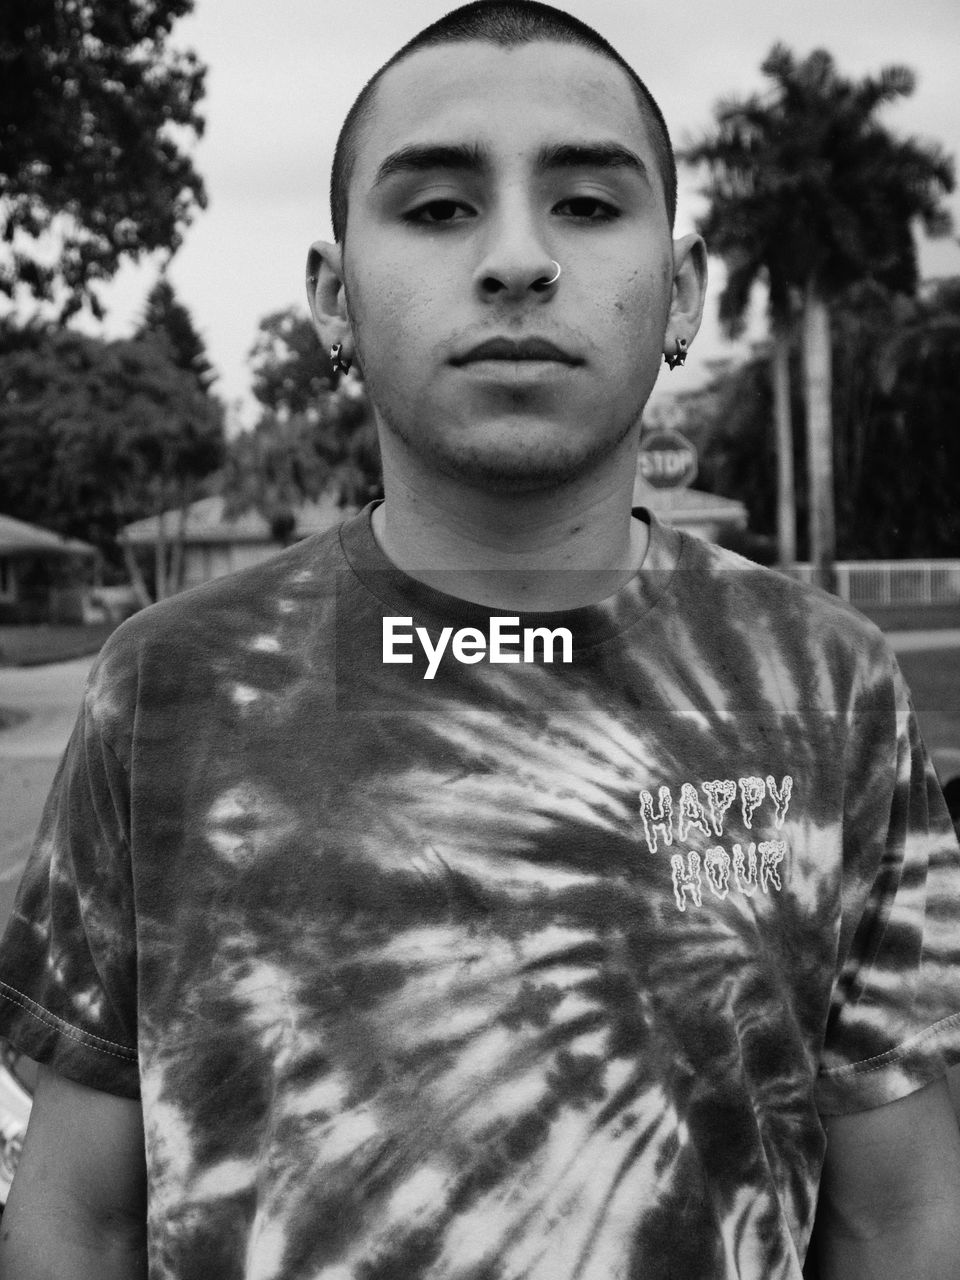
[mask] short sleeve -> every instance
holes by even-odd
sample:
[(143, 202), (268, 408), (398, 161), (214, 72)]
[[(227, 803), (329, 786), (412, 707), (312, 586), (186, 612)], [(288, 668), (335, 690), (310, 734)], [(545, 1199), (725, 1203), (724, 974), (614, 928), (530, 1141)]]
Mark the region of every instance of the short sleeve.
[(27, 1055), (82, 1084), (129, 1098), (139, 1093), (136, 1041), (136, 954), (132, 880), (128, 844), (129, 806), (126, 772), (98, 728), (90, 688), (55, 779), (0, 949), (0, 1033)]
[[(880, 712), (863, 716), (857, 730), (864, 744), (859, 763), (846, 785), (860, 789), (849, 857), (845, 854), (844, 911), (855, 901), (859, 910), (833, 993), (818, 1082), (818, 1104), (823, 1114), (843, 1114), (895, 1101), (941, 1076), (960, 1056), (960, 849), (940, 787), (920, 735), (913, 706), (896, 662), (889, 654), (889, 684), (872, 698)], [(858, 887), (856, 879), (868, 866), (871, 880)]]

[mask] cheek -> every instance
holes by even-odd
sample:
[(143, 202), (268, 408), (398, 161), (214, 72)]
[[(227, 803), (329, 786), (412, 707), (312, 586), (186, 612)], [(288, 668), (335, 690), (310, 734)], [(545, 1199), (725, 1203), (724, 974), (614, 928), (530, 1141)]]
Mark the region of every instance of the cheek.
[(638, 272), (624, 281), (616, 296), (610, 299), (598, 317), (598, 322), (607, 332), (606, 342), (612, 352), (633, 352), (658, 347), (662, 342), (668, 308), (659, 282)]
[(672, 273), (665, 263), (661, 268), (637, 267), (628, 272), (624, 284), (622, 297), (635, 312), (639, 323), (644, 325), (663, 326), (666, 321), (672, 294)]
[(645, 400), (658, 376), (673, 279), (663, 267), (646, 265), (625, 269), (616, 287), (595, 314), (596, 326), (594, 333), (604, 349), (602, 360), (606, 369), (608, 386), (618, 385), (621, 389), (621, 398)]
[(366, 270), (351, 280), (348, 303), (355, 332), (367, 355), (368, 362), (382, 353), (388, 365), (401, 365), (417, 358), (417, 349), (430, 343), (430, 320), (429, 293), (417, 284), (416, 280), (393, 264), (390, 269)]

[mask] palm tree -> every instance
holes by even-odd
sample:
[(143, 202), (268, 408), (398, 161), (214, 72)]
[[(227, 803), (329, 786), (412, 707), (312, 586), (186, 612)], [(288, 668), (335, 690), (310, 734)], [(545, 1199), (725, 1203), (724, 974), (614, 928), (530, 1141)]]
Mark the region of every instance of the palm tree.
[[(914, 92), (915, 78), (908, 68), (893, 65), (858, 81), (841, 76), (830, 54), (821, 49), (798, 61), (785, 46), (777, 44), (760, 68), (771, 83), (768, 92), (719, 104), (716, 131), (685, 151), (686, 160), (708, 165), (710, 208), (701, 223), (731, 267), (726, 293), (727, 315), (743, 314), (753, 281), (765, 275), (770, 289), (777, 387), (782, 389), (791, 298), (799, 297), (807, 437), (807, 463), (810, 492), (809, 541), (815, 581), (831, 586), (835, 544), (831, 396), (830, 304), (834, 297), (857, 281), (871, 280), (897, 292), (913, 293), (918, 276), (913, 224), (919, 218), (929, 235), (948, 233), (952, 224), (941, 197), (954, 189), (953, 164), (938, 145), (894, 137), (877, 119), (879, 107)], [(778, 449), (782, 459), (790, 439), (779, 416)], [(787, 470), (782, 462), (780, 485), (786, 484)]]
[(903, 369), (909, 365), (919, 367), (933, 355), (941, 352), (950, 359), (960, 343), (960, 277), (930, 281), (918, 296), (900, 307), (887, 339), (878, 351), (877, 374), (880, 389), (889, 394)]
[(767, 144), (763, 131), (768, 119), (765, 113), (754, 119), (745, 104), (730, 102), (717, 106), (717, 133), (682, 152), (682, 158), (692, 164), (708, 164), (712, 178), (706, 192), (712, 202), (697, 226), (712, 251), (724, 259), (728, 275), (719, 299), (719, 318), (724, 332), (732, 339), (742, 334), (753, 288), (760, 279), (767, 284), (771, 342), (771, 379), (774, 393), (777, 469), (777, 543), (779, 564), (786, 569), (796, 561), (796, 515), (789, 363), (794, 334), (796, 302), (785, 264), (780, 261), (783, 251), (778, 210), (764, 193), (754, 189), (759, 155)]

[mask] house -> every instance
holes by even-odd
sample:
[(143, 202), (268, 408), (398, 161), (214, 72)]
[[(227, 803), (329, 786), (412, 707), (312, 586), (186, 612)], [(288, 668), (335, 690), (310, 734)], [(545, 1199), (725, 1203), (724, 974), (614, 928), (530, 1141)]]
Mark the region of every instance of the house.
[[(225, 499), (221, 494), (196, 501), (187, 508), (180, 587), (186, 588), (263, 561), (283, 548), (273, 535), (268, 521), (253, 508), (231, 517), (225, 516)], [(743, 529), (748, 517), (743, 503), (690, 489), (674, 490), (652, 488), (638, 475), (632, 502), (652, 509), (664, 522), (713, 540), (721, 529)], [(295, 510), (294, 540), (335, 527), (356, 510), (338, 507), (330, 495), (322, 495), (316, 502), (305, 503)], [(154, 553), (163, 524), (163, 541), (170, 543), (180, 526), (180, 512), (173, 510), (126, 525), (124, 535), (135, 550)]]
[[(184, 589), (261, 562), (280, 551), (283, 546), (274, 537), (268, 520), (253, 508), (229, 518), (225, 513), (225, 498), (220, 494), (195, 501), (187, 509), (184, 531), (183, 559), (180, 586)], [(331, 495), (323, 495), (315, 502), (305, 503), (294, 511), (295, 521), (290, 540), (298, 540), (315, 533), (322, 532), (338, 524), (356, 509), (338, 507)], [(132, 548), (155, 551), (163, 527), (164, 542), (170, 542), (178, 532), (181, 519), (180, 511), (173, 510), (128, 524), (123, 532)]]
[(51, 531), (5, 515), (0, 515), (0, 623), (46, 623), (83, 622), (85, 618), (85, 598), (98, 577), (100, 568), (99, 551), (90, 544), (61, 536)]
[(725, 533), (733, 530), (742, 531), (747, 527), (748, 514), (743, 502), (690, 488), (654, 488), (638, 473), (634, 484), (633, 505), (647, 507), (664, 523), (712, 542), (720, 540)]

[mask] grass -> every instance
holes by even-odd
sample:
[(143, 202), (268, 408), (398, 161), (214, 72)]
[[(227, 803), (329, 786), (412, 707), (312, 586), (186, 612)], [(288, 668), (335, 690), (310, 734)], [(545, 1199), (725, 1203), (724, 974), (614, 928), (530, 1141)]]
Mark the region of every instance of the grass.
[(960, 723), (960, 649), (955, 648), (912, 653), (904, 652), (898, 655), (898, 661), (908, 682), (918, 710), (937, 710), (955, 714)]
[(936, 630), (960, 628), (960, 604), (936, 606), (876, 606), (861, 608), (860, 611), (870, 618), (885, 631)]

